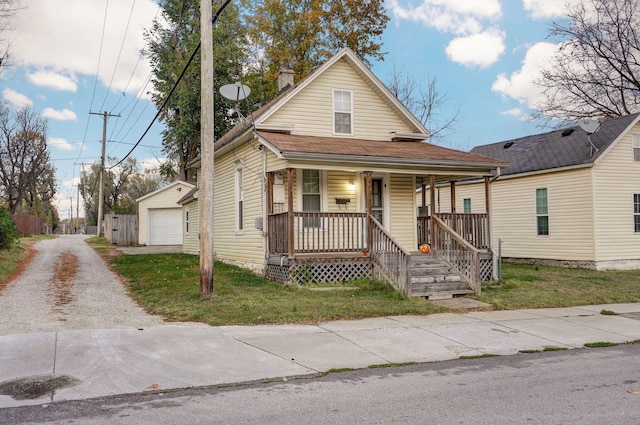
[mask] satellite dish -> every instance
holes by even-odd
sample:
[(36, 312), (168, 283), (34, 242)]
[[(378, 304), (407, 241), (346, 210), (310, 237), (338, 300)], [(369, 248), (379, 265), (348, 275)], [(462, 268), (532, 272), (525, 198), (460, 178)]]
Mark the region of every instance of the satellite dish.
[(586, 119), (582, 119), (578, 121), (578, 125), (587, 133), (589, 134), (593, 134), (599, 127), (600, 126), (600, 122), (596, 120)]
[(227, 99), (237, 102), (243, 100), (249, 96), (251, 90), (248, 86), (244, 85), (240, 82), (237, 82), (233, 84), (229, 84), (222, 86), (219, 90), (221, 95)]

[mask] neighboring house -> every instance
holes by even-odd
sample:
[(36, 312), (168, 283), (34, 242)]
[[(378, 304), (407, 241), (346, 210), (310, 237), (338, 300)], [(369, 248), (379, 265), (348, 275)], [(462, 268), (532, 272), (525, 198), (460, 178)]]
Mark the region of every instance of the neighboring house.
[[(253, 113), (215, 143), (214, 188), (214, 250), (216, 259), (248, 268), (277, 281), (310, 282), (336, 282), (367, 276), (386, 280), (408, 295), (432, 296), (443, 292), (447, 295), (480, 291), (480, 263), (483, 251), (491, 268), (491, 253), (487, 246), (478, 249), (451, 232), (451, 228), (439, 219), (435, 226), (420, 226), (432, 235), (439, 235), (430, 255), (420, 255), (418, 228), (425, 218), (418, 218), (414, 191), (426, 182), (488, 177), (498, 168), (507, 165), (502, 161), (475, 154), (448, 149), (424, 142), (429, 136), (428, 131), (350, 50), (344, 49), (304, 79), (294, 84), (288, 71), (280, 74), (280, 95)], [(185, 252), (198, 253), (197, 232), (197, 192), (181, 199), (184, 220), (189, 217), (188, 235), (184, 224)], [(435, 264), (416, 264), (424, 260)]]
[[(510, 164), (491, 185), (492, 236), (494, 249), (498, 246), (498, 239), (502, 241), (501, 253), (504, 258), (536, 263), (596, 269), (635, 269), (640, 267), (640, 114), (604, 120), (591, 136), (579, 126), (487, 145), (475, 147), (471, 152), (503, 159)], [(458, 183), (456, 191), (457, 208), (472, 211), (485, 208), (485, 200), (481, 185), (472, 182), (468, 184)], [(436, 211), (449, 211), (448, 191), (444, 191), (440, 206), (436, 204)]]
[(182, 216), (181, 206), (176, 202), (196, 186), (193, 184), (181, 181), (175, 181), (169, 185), (136, 199), (138, 206), (139, 223), (138, 232), (138, 243), (142, 245), (182, 245), (183, 241)]

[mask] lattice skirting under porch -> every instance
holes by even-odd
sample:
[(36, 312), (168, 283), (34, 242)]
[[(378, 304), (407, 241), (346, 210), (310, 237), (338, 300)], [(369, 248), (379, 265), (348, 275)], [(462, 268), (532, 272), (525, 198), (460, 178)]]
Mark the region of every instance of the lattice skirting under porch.
[(281, 282), (300, 284), (321, 284), (340, 283), (361, 278), (372, 278), (372, 266), (368, 257), (357, 258), (314, 258), (290, 259), (287, 264), (268, 264), (266, 268), (265, 275), (268, 279)]
[(494, 280), (493, 279), (493, 260), (491, 259), (481, 259), (480, 262), (480, 277), (482, 282)]

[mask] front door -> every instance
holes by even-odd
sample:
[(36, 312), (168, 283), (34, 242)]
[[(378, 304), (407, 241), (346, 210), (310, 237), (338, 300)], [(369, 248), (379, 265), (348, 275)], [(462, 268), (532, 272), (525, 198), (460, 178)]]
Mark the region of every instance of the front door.
[(372, 180), (372, 214), (383, 226), (385, 225), (384, 220), (384, 182), (383, 178), (377, 177), (379, 178), (374, 177)]

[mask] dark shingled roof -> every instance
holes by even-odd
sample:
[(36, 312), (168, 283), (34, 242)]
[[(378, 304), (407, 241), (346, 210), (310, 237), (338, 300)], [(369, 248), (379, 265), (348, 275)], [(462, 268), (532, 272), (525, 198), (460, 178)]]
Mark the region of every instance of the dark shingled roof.
[(509, 162), (509, 167), (501, 171), (501, 175), (507, 175), (538, 171), (592, 163), (632, 124), (639, 114), (637, 113), (625, 116), (609, 119), (602, 122), (599, 129), (592, 135), (591, 141), (596, 150), (590, 145), (587, 133), (578, 126), (524, 137), (476, 147), (471, 150), (472, 153), (498, 158)]

